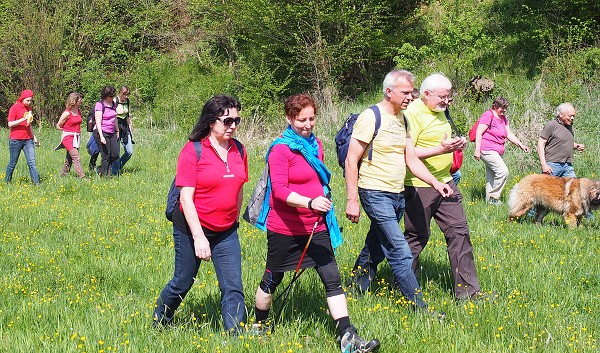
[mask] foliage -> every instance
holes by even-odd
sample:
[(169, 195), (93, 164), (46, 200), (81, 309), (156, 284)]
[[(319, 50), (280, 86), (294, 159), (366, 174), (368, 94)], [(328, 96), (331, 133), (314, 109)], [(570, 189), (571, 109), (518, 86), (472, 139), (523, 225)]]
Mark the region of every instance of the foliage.
[[(280, 113), (280, 102), (291, 93), (308, 91), (316, 97), (322, 112), (335, 122), (341, 118), (337, 110), (341, 99), (355, 99), (379, 86), (382, 77), (394, 65), (411, 69), (421, 77), (439, 70), (452, 79), (460, 95), (471, 76), (523, 75), (526, 79), (541, 80), (551, 105), (560, 98), (550, 92), (561, 85), (574, 96), (596, 80), (599, 24), (596, 14), (600, 11), (598, 1), (586, 0), (571, 1), (457, 0), (441, 1), (393, 0), (317, 0), (295, 1), (240, 0), (222, 1), (200, 0), (149, 0), (143, 2), (128, 0), (110, 3), (105, 0), (72, 1), (0, 0), (0, 117), (4, 119), (9, 106), (23, 88), (32, 88), (36, 93), (35, 116), (52, 125), (62, 108), (67, 93), (74, 90), (85, 93), (87, 105), (96, 100), (100, 89), (107, 84), (131, 86), (133, 107), (145, 113), (138, 123), (170, 125), (174, 119), (181, 124), (197, 111), (186, 102), (176, 105), (178, 98), (203, 99), (211, 93), (228, 92), (241, 98), (250, 118), (258, 124), (272, 124)], [(194, 75), (190, 79), (168, 75)]]

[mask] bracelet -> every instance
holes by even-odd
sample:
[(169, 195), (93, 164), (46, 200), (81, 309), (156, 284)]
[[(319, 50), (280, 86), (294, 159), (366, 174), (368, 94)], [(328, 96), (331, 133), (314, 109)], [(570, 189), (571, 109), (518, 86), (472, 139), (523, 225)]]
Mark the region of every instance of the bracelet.
[(312, 203), (314, 199), (310, 199), (308, 202), (307, 207), (309, 210), (314, 211), (313, 206), (312, 208)]

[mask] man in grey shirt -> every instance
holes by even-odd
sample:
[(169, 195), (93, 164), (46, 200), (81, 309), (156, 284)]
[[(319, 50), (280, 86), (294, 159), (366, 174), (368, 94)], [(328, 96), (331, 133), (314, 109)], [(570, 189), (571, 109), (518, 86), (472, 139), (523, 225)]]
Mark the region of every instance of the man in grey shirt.
[(561, 103), (557, 109), (556, 118), (548, 122), (543, 129), (538, 140), (537, 149), (543, 173), (555, 176), (564, 177), (576, 177), (573, 166), (573, 150), (584, 151), (585, 145), (574, 142), (574, 135), (572, 126), (576, 113), (575, 109), (571, 103)]

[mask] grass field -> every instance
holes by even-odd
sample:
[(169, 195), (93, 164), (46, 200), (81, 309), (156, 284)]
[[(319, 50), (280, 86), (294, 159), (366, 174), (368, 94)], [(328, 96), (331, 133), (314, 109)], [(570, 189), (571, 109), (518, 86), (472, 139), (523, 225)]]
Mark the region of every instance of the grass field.
[[(153, 330), (151, 313), (159, 291), (173, 274), (172, 225), (163, 217), (166, 194), (173, 176), (178, 152), (188, 131), (140, 130), (136, 139), (135, 153), (121, 177), (80, 181), (76, 177), (58, 178), (65, 151), (53, 151), (61, 133), (46, 128), (38, 132), (42, 146), (36, 150), (42, 186), (32, 186), (22, 154), (11, 184), (0, 183), (0, 352), (339, 352), (332, 322), (326, 311), (324, 290), (314, 271), (309, 271), (299, 280), (275, 334), (260, 338), (251, 336), (231, 337), (222, 334), (216, 277), (211, 264), (202, 264), (196, 283), (176, 315), (175, 326), (164, 330)], [(421, 284), (430, 305), (448, 314), (442, 324), (426, 316), (412, 313), (399, 295), (387, 286), (391, 276), (387, 263), (383, 264), (373, 291), (360, 298), (348, 294), (351, 318), (364, 337), (381, 339), (383, 352), (598, 352), (600, 334), (600, 214), (580, 228), (569, 232), (558, 215), (549, 215), (541, 228), (528, 221), (508, 224), (506, 206), (494, 207), (483, 202), (484, 165), (472, 160), (472, 143), (467, 150), (461, 185), (482, 289), (501, 293), (496, 303), (456, 303), (453, 298), (452, 284), (443, 236), (434, 224), (432, 238), (422, 257)], [(332, 186), (345, 241), (336, 257), (344, 280), (348, 278), (354, 259), (361, 247), (368, 224), (365, 219), (353, 226), (343, 216), (345, 195), (343, 179), (336, 164), (330, 132), (324, 135), (328, 165), (335, 174)], [(243, 277), (248, 309), (253, 307), (254, 294), (264, 268), (266, 246), (265, 235), (242, 221), (240, 232), (243, 255)], [(509, 146), (506, 159), (512, 173), (505, 194), (523, 175), (540, 170), (533, 153), (526, 155)], [(580, 136), (591, 148), (577, 157), (575, 166), (580, 176), (596, 177), (598, 162), (598, 135), (591, 132)], [(263, 148), (249, 148), (251, 180), (244, 190), (248, 196), (263, 166)], [(0, 174), (3, 179), (8, 157), (7, 144), (0, 151)], [(0, 140), (7, 141), (8, 130), (1, 129)], [(243, 142), (260, 146), (258, 139)], [(82, 151), (84, 166), (88, 160), (87, 152)]]

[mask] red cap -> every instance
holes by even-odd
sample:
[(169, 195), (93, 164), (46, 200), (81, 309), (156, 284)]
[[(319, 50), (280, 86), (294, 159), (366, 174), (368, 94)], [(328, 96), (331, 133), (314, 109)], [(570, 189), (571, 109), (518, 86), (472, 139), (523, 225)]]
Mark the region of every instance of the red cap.
[(21, 93), (20, 97), (16, 100), (19, 102), (22, 102), (24, 99), (29, 98), (34, 96), (34, 94), (32, 90), (23, 90)]

